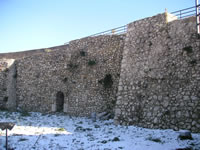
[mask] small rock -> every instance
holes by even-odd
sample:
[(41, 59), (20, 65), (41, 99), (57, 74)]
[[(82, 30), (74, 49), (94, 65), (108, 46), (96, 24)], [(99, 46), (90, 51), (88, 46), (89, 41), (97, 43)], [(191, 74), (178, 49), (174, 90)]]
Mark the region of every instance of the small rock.
[(168, 101), (164, 101), (163, 107), (164, 106), (166, 109), (168, 107), (169, 103)]
[(198, 100), (198, 97), (194, 96), (191, 96), (191, 99), (195, 101), (196, 100)]
[(158, 123), (158, 119), (155, 117), (153, 121), (156, 125)]
[(105, 140), (101, 141), (101, 143), (106, 144), (107, 142), (108, 141)]
[(78, 132), (84, 131), (86, 130), (82, 128), (84, 127), (78, 126), (79, 127), (75, 127), (77, 128), (73, 131)]
[(92, 113), (91, 114), (91, 118), (93, 122), (96, 122), (96, 113), (94, 112)]
[(184, 148), (179, 148), (175, 150), (192, 150), (192, 148), (188, 147)]
[(179, 132), (179, 136), (177, 136), (181, 139), (179, 140), (193, 140), (192, 136), (190, 131), (186, 130), (183, 130)]
[(184, 95), (183, 100), (189, 100), (189, 96), (185, 96)]
[(121, 110), (120, 109), (116, 109), (115, 112), (117, 114), (121, 114)]
[(118, 91), (122, 91), (123, 89), (122, 85), (121, 87), (120, 85), (118, 88)]
[(100, 128), (100, 126), (95, 124), (94, 127), (96, 128)]
[(112, 141), (114, 142), (119, 141), (121, 140), (117, 137), (114, 137)]

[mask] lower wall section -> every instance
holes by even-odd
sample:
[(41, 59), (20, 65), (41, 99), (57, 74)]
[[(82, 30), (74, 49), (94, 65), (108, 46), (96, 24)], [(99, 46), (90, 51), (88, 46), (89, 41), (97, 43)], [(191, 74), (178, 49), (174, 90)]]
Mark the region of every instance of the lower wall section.
[(159, 128), (186, 129), (192, 130), (194, 132), (200, 132), (200, 42), (195, 33), (196, 33), (195, 18), (190, 18), (183, 20), (178, 20), (167, 24), (164, 19), (164, 15), (158, 15), (158, 16), (131, 23), (128, 25), (128, 29), (122, 63), (118, 92), (118, 96), (115, 114), (115, 119), (116, 123), (127, 124), (131, 124), (151, 128)]
[(100, 36), (98, 37), (90, 37), (70, 42), (66, 47), (61, 50), (53, 51), (50, 50), (44, 54), (36, 55), (22, 59), (17, 61), (17, 104), (19, 108), (28, 111), (39, 111), (43, 112), (58, 111), (63, 111), (69, 115), (80, 116), (89, 116), (93, 112), (99, 113), (100, 112), (108, 112), (113, 114), (113, 109), (116, 102), (116, 95), (118, 86), (120, 69), (124, 44), (124, 36)]

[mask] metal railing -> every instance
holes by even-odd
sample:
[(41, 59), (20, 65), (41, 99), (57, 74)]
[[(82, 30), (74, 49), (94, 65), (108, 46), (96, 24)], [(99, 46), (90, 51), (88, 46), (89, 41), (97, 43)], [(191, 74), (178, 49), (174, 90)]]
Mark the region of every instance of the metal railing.
[[(196, 16), (196, 6), (192, 6), (194, 7), (191, 7), (180, 10), (173, 12), (170, 13), (178, 17), (178, 19), (182, 19), (193, 16)], [(99, 33), (93, 34), (89, 36), (86, 37), (92, 37), (102, 35), (118, 35), (123, 34), (127, 32), (127, 25), (126, 25), (119, 27), (105, 31)]]
[(104, 31), (99, 33), (93, 34), (87, 37), (92, 37), (102, 35), (118, 35), (126, 33), (127, 29), (127, 25), (123, 25), (125, 26), (122, 26), (112, 29)]
[[(172, 12), (170, 13), (178, 17), (178, 19), (182, 19), (193, 16), (196, 16), (196, 7), (198, 6), (195, 6), (191, 7), (180, 10)], [(108, 30), (94, 34), (93, 34), (89, 36), (86, 37), (93, 37), (101, 35), (118, 35), (125, 34), (127, 31), (127, 25), (123, 25), (125, 26), (122, 26)], [(70, 43), (68, 42), (64, 43), (66, 44)]]
[(173, 12), (170, 13), (174, 15), (176, 16), (180, 19), (183, 19), (189, 17), (197, 15), (196, 14), (196, 6), (192, 6), (194, 7), (191, 7), (184, 9)]
[[(127, 25), (123, 25), (125, 26), (122, 26), (108, 30), (94, 34), (93, 34), (89, 36), (83, 37), (85, 38), (89, 37), (93, 37), (103, 35), (118, 35), (125, 34), (127, 31)], [(68, 43), (70, 42), (66, 42), (66, 43), (63, 44), (65, 45), (70, 44)]]
[[(191, 7), (180, 10), (172, 12), (170, 13), (178, 17), (178, 19), (183, 19), (188, 17), (195, 16), (196, 14), (196, 6), (192, 6), (194, 7)], [(102, 35), (118, 35), (123, 34), (127, 32), (127, 25), (126, 25), (119, 27), (105, 31), (99, 33), (93, 34), (89, 36), (86, 37), (92, 37)]]

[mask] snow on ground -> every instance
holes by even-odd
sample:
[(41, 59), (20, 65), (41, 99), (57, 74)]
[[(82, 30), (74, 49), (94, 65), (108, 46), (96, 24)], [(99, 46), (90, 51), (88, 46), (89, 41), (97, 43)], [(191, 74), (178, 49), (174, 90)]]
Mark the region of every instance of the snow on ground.
[[(114, 125), (113, 120), (102, 121), (98, 120), (99, 121), (94, 122), (90, 119), (81, 117), (73, 117), (67, 116), (63, 114), (44, 114), (32, 112), (33, 113), (26, 114), (15, 112), (0, 112), (0, 122), (12, 122), (16, 123), (15, 127), (10, 131), (8, 131), (9, 136), (8, 141), (9, 148), (13, 150), (121, 150), (174, 150), (182, 148), (187, 148), (191, 147), (195, 150), (200, 150), (200, 134), (192, 134), (193, 140), (180, 140), (178, 137), (179, 134), (178, 131), (168, 130), (162, 130), (148, 129), (132, 126), (126, 126)], [(3, 150), (5, 145), (5, 131), (0, 130), (0, 150)]]

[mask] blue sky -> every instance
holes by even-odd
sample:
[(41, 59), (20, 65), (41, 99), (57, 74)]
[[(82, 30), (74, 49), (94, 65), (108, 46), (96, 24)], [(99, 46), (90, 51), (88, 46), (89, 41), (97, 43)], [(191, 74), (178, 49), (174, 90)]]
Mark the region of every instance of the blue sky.
[(0, 0), (0, 53), (12, 52), (43, 48), (61, 45), (68, 41), (73, 40), (106, 30), (127, 24), (133, 21), (158, 14), (164, 12), (165, 8), (170, 12), (185, 8), (190, 7), (195, 5), (195, 0), (151, 0), (147, 1), (137, 0)]

